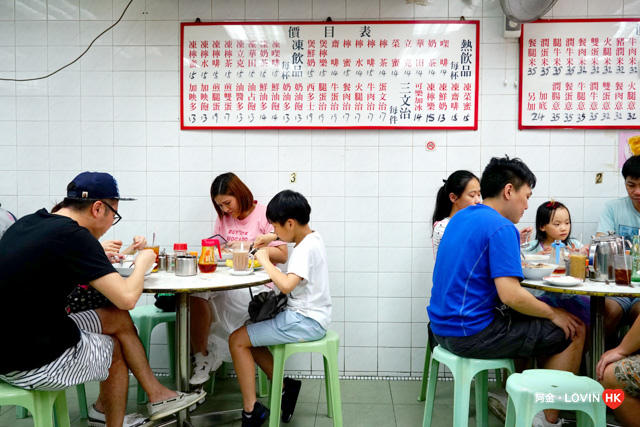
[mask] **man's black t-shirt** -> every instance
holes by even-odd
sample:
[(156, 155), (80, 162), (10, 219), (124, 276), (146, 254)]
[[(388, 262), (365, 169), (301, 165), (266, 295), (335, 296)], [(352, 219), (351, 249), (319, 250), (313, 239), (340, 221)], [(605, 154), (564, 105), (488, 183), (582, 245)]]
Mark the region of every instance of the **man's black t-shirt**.
[(86, 229), (68, 217), (48, 213), (44, 208), (35, 213), (22, 218), (9, 228), (0, 242), (0, 293), (2, 299), (0, 303), (0, 335), (3, 341), (3, 347), (0, 351), (0, 373), (4, 374), (14, 371), (20, 371), (38, 368), (56, 359), (67, 349), (77, 344), (80, 337), (78, 328), (66, 313), (67, 297), (79, 283), (88, 283), (103, 276), (115, 272), (98, 240)]

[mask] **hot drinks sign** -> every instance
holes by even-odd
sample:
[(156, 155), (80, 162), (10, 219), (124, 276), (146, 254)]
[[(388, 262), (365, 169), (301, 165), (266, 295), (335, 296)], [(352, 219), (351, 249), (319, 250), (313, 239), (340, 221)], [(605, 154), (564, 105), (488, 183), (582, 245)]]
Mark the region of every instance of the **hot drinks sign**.
[(181, 100), (181, 129), (258, 128), (337, 128), (477, 129), (479, 57), (478, 53), (479, 25), (478, 21), (433, 21), (391, 22), (206, 23), (182, 23)]

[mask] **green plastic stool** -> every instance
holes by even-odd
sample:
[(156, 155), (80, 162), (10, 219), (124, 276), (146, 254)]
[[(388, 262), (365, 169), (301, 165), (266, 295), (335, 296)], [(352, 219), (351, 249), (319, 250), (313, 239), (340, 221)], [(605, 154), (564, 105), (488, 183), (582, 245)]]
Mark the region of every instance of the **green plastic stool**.
[(0, 405), (14, 405), (24, 407), (33, 414), (34, 422), (34, 427), (50, 427), (54, 426), (63, 427), (70, 427), (70, 422), (65, 394), (65, 390), (55, 391), (42, 391), (28, 390), (16, 387), (0, 381)]
[(270, 414), (269, 427), (277, 427), (280, 423), (280, 412), (284, 371), (284, 366), (288, 357), (297, 353), (319, 353), (323, 355), (324, 363), (328, 417), (333, 417), (333, 427), (343, 427), (338, 367), (339, 336), (335, 331), (328, 330), (324, 338), (317, 341), (300, 343), (282, 344), (269, 347), (274, 359), (274, 368), (269, 400), (271, 410)]
[[(175, 330), (176, 312), (165, 312), (153, 305), (137, 306), (129, 312), (133, 322), (136, 325), (140, 339), (146, 352), (147, 359), (149, 359), (150, 353), (151, 335), (154, 327), (162, 323), (166, 323), (168, 345), (169, 349), (170, 369), (171, 376), (174, 376), (175, 344)], [(148, 398), (142, 386), (138, 382), (137, 395), (137, 402), (140, 404), (146, 403)]]
[[(604, 390), (603, 386), (591, 378), (575, 375), (569, 372), (546, 369), (531, 369), (519, 374), (510, 375), (505, 386), (509, 396), (505, 427), (527, 427), (532, 425), (532, 421), (536, 414), (545, 409), (571, 410), (576, 411), (578, 427), (586, 427), (593, 426), (592, 421), (598, 427), (606, 425), (606, 408), (602, 396)], [(581, 401), (577, 402), (565, 401), (565, 395), (570, 396), (575, 394), (581, 397), (592, 396), (600, 397), (598, 402)]]
[[(86, 395), (84, 383), (76, 385), (76, 389), (78, 401), (78, 405), (80, 414), (80, 418), (84, 419), (88, 419), (88, 411)], [(29, 411), (24, 407), (20, 406), (16, 406), (16, 418), (21, 419), (25, 418), (29, 415)]]
[(454, 380), (454, 390), (453, 425), (457, 427), (464, 427), (468, 425), (471, 381), (475, 378), (476, 422), (478, 426), (488, 426), (488, 369), (505, 369), (510, 373), (515, 372), (513, 359), (477, 359), (460, 357), (448, 351), (441, 346), (436, 346), (433, 352), (429, 370), (427, 395), (423, 423), (423, 427), (431, 427), (438, 372), (440, 363), (445, 364), (453, 374)]
[[(427, 336), (427, 341), (425, 358), (422, 378), (421, 385), (421, 391), (417, 401), (425, 401), (426, 397), (428, 378), (429, 367), (431, 359), (431, 348), (429, 344), (429, 340)], [(495, 374), (496, 381), (502, 388), (502, 377), (500, 369), (496, 369)]]

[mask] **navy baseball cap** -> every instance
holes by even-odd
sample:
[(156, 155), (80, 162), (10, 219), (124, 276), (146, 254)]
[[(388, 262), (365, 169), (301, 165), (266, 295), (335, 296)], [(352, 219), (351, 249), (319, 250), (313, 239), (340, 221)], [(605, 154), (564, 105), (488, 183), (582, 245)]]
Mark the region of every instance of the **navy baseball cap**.
[(76, 176), (67, 187), (67, 198), (72, 199), (86, 199), (91, 200), (112, 199), (128, 201), (137, 199), (120, 197), (117, 182), (113, 176), (107, 173), (93, 172), (83, 172)]

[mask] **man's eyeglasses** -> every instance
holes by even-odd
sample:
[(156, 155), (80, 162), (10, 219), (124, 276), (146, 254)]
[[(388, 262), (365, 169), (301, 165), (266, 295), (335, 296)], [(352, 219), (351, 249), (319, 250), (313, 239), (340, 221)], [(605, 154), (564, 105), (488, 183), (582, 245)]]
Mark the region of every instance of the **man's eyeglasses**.
[(114, 220), (112, 225), (116, 225), (122, 218), (121, 216), (111, 205), (104, 201), (101, 202), (108, 207), (114, 214)]

